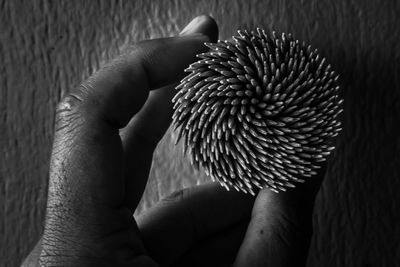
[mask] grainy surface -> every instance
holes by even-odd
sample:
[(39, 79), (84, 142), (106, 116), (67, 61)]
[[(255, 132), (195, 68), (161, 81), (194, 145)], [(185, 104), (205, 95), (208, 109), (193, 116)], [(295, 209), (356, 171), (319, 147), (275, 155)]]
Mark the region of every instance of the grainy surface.
[[(0, 1), (0, 177), (0, 266), (16, 266), (22, 261), (41, 234), (45, 206), (49, 156), (53, 131), (53, 118), (55, 103), (67, 92), (101, 64), (128, 44), (142, 39), (173, 35), (193, 16), (203, 13), (214, 15), (220, 26), (221, 39), (229, 37), (238, 28), (264, 27), (292, 33), (295, 37), (318, 47), (341, 76), (344, 100), (343, 130), (338, 141), (338, 147), (330, 162), (327, 176), (317, 200), (314, 216), (315, 230), (307, 266), (397, 266), (400, 261), (400, 156), (400, 35), (400, 5), (398, 1), (364, 0), (260, 1), (124, 1)], [(172, 190), (207, 180), (203, 174), (195, 172), (171, 141), (175, 137), (168, 132), (155, 153), (149, 186), (141, 208), (146, 208)]]

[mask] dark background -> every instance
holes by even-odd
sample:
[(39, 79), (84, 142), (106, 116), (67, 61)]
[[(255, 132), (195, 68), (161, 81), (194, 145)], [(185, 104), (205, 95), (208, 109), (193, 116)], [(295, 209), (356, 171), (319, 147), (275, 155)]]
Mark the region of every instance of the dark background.
[[(220, 26), (220, 39), (228, 38), (239, 28), (259, 27), (293, 33), (294, 37), (307, 42), (318, 48), (340, 75), (344, 99), (343, 130), (338, 140), (337, 150), (331, 158), (327, 176), (318, 197), (313, 218), (315, 229), (307, 266), (396, 266), (400, 266), (400, 120), (400, 5), (398, 1), (369, 0), (253, 1), (19, 1), (0, 0), (0, 217), (0, 266), (16, 266), (26, 256), (40, 235), (43, 223), (48, 173), (48, 166), (52, 137), (55, 105), (62, 96), (101, 64), (128, 44), (139, 40), (176, 34), (191, 18), (202, 13), (211, 14)], [(172, 190), (206, 180), (204, 174), (194, 171), (172, 142), (174, 135), (169, 132), (156, 151), (147, 191), (140, 210), (147, 207)]]

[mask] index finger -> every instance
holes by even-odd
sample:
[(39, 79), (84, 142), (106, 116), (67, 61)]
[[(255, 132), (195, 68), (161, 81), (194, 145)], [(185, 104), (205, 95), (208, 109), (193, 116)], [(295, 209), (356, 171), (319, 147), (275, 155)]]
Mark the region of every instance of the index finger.
[[(201, 34), (188, 36), (160, 39), (143, 42), (136, 45), (131, 50), (110, 63), (92, 76), (62, 101), (57, 109), (55, 135), (50, 170), (49, 192), (46, 225), (59, 229), (66, 235), (71, 234), (72, 236), (87, 235), (88, 229), (83, 229), (81, 225), (104, 227), (115, 214), (115, 210), (119, 209), (118, 214), (123, 213), (126, 220), (119, 220), (114, 227), (126, 227), (125, 222), (131, 224), (132, 213), (123, 205), (124, 193), (123, 159), (122, 147), (118, 129), (127, 124), (131, 118), (142, 106), (151, 90), (173, 82), (183, 76), (183, 69), (195, 59), (195, 55), (208, 49), (202, 44), (210, 39), (206, 36)], [(110, 227), (107, 231), (116, 231)], [(78, 228), (82, 233), (76, 232)], [(63, 224), (68, 221), (68, 225)]]
[(130, 119), (143, 105), (148, 95), (150, 90), (158, 88), (176, 81), (183, 76), (183, 69), (195, 60), (195, 55), (207, 50), (203, 43), (210, 40), (208, 36), (201, 34), (191, 34), (193, 35), (168, 38), (164, 38), (141, 42), (133, 47), (105, 66), (86, 81), (76, 90), (69, 95), (61, 104), (64, 108), (67, 107), (71, 109), (79, 108), (80, 115), (85, 116), (89, 112), (93, 114), (96, 120), (106, 120), (113, 126), (123, 127), (128, 123)]

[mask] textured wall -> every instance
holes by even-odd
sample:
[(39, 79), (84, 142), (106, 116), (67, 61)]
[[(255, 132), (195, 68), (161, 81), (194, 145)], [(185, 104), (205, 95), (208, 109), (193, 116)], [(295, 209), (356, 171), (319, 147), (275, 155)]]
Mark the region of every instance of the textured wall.
[[(340, 74), (345, 102), (344, 129), (338, 141), (338, 147), (331, 161), (327, 176), (318, 198), (314, 215), (315, 232), (307, 266), (396, 266), (400, 261), (400, 151), (400, 38), (399, 1), (363, 0), (261, 1), (124, 1), (12, 1), (0, 0), (0, 220), (0, 266), (16, 266), (25, 257), (41, 233), (46, 198), (47, 176), (55, 104), (63, 95), (102, 63), (129, 43), (146, 38), (173, 35), (192, 17), (201, 13), (210, 13), (220, 24), (221, 39), (230, 36), (239, 27), (251, 28), (257, 26), (292, 32), (296, 38), (304, 40), (319, 48)], [(172, 145), (173, 134), (168, 133), (155, 153), (149, 188), (142, 207), (146, 207), (175, 188), (194, 184), (196, 176), (205, 181), (204, 175), (193, 171), (178, 149)]]

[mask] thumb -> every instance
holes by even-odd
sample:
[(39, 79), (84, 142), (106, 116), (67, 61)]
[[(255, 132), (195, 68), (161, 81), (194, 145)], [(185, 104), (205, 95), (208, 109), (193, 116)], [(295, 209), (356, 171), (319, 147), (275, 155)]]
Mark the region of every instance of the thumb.
[(280, 266), (305, 266), (312, 234), (312, 214), (315, 198), (325, 174), (326, 167), (324, 163), (322, 167), (318, 172), (318, 174), (304, 184), (299, 184), (296, 188), (292, 188), (286, 192), (280, 193), (273, 192), (268, 189), (264, 189), (259, 192), (252, 210), (252, 217), (247, 230), (246, 234), (236, 258), (234, 266)]
[(267, 189), (264, 189), (259, 192), (254, 205), (252, 213), (252, 217), (247, 229), (246, 234), (235, 260), (234, 267), (249, 266), (272, 266), (276, 267), (291, 266), (305, 266), (312, 233), (312, 226), (310, 213), (304, 216), (302, 211), (297, 210), (297, 205), (287, 198), (282, 196), (285, 193), (278, 194)]

